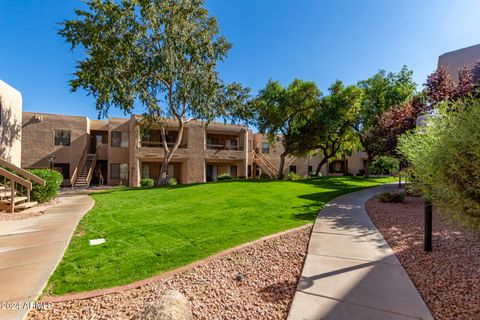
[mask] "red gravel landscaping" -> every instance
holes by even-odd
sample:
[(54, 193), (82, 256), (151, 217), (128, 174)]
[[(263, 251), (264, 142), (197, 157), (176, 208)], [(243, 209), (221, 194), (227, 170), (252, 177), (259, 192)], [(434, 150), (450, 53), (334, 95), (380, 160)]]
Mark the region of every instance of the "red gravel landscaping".
[(168, 289), (180, 290), (190, 301), (195, 319), (209, 320), (220, 319), (286, 319), (301, 271), (309, 240), (311, 227), (307, 227), (256, 243), (222, 257), (216, 258), (206, 264), (139, 288), (88, 299), (54, 303), (51, 310), (32, 311), (27, 319), (130, 319), (147, 305), (160, 297)]
[(429, 253), (423, 252), (423, 199), (416, 197), (406, 197), (404, 203), (381, 203), (378, 198), (370, 199), (366, 205), (370, 217), (393, 250), (421, 294), (435, 319), (447, 319), (464, 320), (480, 319), (480, 236), (460, 226), (446, 216), (439, 214), (435, 212), (433, 220), (433, 251)]

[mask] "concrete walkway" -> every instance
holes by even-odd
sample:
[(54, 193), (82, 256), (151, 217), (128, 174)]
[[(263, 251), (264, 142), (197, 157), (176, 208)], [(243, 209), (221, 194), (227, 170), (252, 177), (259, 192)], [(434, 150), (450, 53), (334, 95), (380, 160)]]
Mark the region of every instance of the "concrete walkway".
[(29, 310), (25, 306), (25, 302), (34, 302), (42, 292), (48, 280), (62, 257), (76, 226), (85, 213), (93, 207), (94, 201), (88, 195), (73, 195), (58, 197), (59, 204), (47, 209), (42, 216), (21, 220), (0, 222), (0, 319), (4, 320), (17, 319), (23, 319)]
[(364, 205), (367, 200), (378, 192), (398, 190), (396, 185), (387, 185), (341, 196), (333, 200), (318, 214), (312, 233), (305, 263), (289, 315), (288, 320), (355, 319), (380, 319), (384, 320), (397, 319), (433, 319), (427, 307), (404, 269), (383, 237), (368, 217)]

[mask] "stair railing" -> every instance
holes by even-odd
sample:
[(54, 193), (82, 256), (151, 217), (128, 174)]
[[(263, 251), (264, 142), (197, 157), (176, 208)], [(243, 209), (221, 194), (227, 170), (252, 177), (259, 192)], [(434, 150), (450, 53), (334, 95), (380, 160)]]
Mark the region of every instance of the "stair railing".
[(274, 168), (272, 164), (270, 162), (270, 167), (267, 163), (268, 160), (264, 157), (259, 155), (258, 153), (254, 152), (254, 159), (258, 159), (260, 164), (261, 164), (262, 169), (266, 171), (267, 174), (272, 178), (276, 178), (276, 177), (278, 170), (274, 170), (273, 168)]
[(99, 147), (97, 146), (95, 154), (88, 172), (86, 180), (87, 182), (87, 187), (90, 183), (91, 179), (93, 175), (94, 169), (95, 169), (98, 156)]
[(20, 177), (17, 175), (6, 170), (2, 168), (0, 168), (0, 176), (4, 176), (4, 184), (5, 190), (7, 189), (6, 184), (7, 186), (5, 179), (8, 179), (10, 183), (10, 203), (11, 203), (10, 207), (11, 213), (14, 213), (15, 204), (15, 200), (16, 184), (23, 186), (27, 189), (28, 195), (32, 189), (32, 183), (29, 181)]
[(3, 159), (0, 159), (0, 166), (14, 171), (18, 176), (22, 176), (26, 178), (43, 186), (45, 186), (46, 183), (44, 179), (42, 179), (35, 175)]
[(279, 170), (264, 156), (262, 155), (264, 154), (260, 154), (260, 156), (265, 163), (269, 166), (271, 171), (276, 175), (278, 175)]
[(85, 162), (87, 151), (88, 146), (86, 146), (77, 164), (70, 180), (71, 180), (70, 183), (73, 188), (74, 186), (77, 181), (79, 174), (80, 167), (83, 167), (84, 162)]

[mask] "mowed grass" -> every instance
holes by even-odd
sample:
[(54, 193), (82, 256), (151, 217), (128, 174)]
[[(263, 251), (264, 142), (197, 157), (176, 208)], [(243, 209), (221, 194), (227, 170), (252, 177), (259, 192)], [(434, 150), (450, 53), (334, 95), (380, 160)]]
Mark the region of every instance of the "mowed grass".
[[(134, 282), (190, 263), (221, 251), (264, 236), (313, 222), (318, 211), (331, 199), (342, 194), (392, 181), (391, 178), (326, 177), (299, 181), (251, 181), (247, 180), (145, 189), (120, 189), (92, 194), (96, 205), (81, 221), (62, 261), (50, 279), (47, 292), (54, 295), (110, 287)], [(89, 246), (89, 239), (106, 238), (106, 243), (95, 246)]]

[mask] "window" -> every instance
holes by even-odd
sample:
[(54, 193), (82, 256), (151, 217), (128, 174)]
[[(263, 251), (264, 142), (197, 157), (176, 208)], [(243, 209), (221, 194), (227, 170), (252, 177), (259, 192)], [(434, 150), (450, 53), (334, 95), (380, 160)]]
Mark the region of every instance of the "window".
[(218, 138), (207, 138), (207, 145), (218, 145), (219, 143), (219, 142)]
[(230, 176), (233, 178), (237, 178), (237, 166), (230, 166)]
[(128, 147), (129, 145), (129, 134), (128, 132), (112, 131), (111, 134), (111, 146), (114, 147)]
[(238, 143), (236, 139), (230, 139), (226, 141), (226, 149), (229, 150), (237, 150), (238, 148)]
[(55, 170), (61, 173), (63, 177), (63, 179), (67, 180), (70, 179), (70, 164), (68, 163), (54, 163), (54, 170)]
[(262, 153), (267, 154), (269, 153), (269, 149), (270, 145), (268, 142), (263, 142), (262, 145)]
[(128, 178), (128, 164), (111, 163), (111, 171), (110, 175), (111, 179), (123, 180), (127, 180)]
[(289, 172), (297, 173), (297, 169), (295, 165), (291, 165), (289, 169)]
[(147, 164), (142, 164), (142, 179), (149, 178), (150, 178), (150, 166)]
[(55, 133), (54, 144), (57, 146), (70, 146), (71, 132), (70, 130), (61, 130), (55, 129)]

